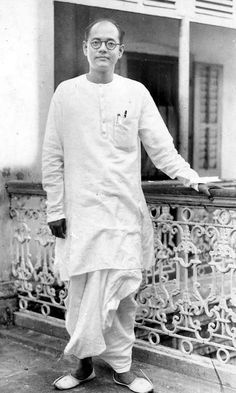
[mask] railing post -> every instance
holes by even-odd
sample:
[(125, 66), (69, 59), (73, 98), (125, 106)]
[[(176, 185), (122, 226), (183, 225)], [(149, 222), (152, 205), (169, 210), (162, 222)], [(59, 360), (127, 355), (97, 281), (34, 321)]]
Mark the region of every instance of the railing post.
[(181, 155), (188, 161), (189, 139), (189, 91), (190, 69), (190, 22), (187, 17), (183, 17), (180, 22), (179, 41), (179, 86), (178, 90), (179, 98), (179, 150)]

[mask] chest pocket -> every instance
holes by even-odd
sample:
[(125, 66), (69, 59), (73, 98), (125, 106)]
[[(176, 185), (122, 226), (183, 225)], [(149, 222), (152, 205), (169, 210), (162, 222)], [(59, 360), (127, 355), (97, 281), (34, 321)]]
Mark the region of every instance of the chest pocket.
[(124, 118), (120, 119), (120, 122), (116, 122), (114, 126), (114, 144), (116, 148), (129, 152), (135, 150), (137, 146), (138, 124), (138, 120), (137, 116), (132, 118)]

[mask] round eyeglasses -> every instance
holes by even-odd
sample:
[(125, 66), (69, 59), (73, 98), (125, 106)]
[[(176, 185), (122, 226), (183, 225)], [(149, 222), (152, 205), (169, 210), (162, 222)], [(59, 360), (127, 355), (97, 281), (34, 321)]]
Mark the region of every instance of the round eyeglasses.
[(115, 41), (110, 39), (108, 40), (92, 39), (94, 40), (90, 41), (90, 44), (93, 49), (99, 49), (102, 45), (103, 41), (104, 42), (107, 49), (109, 50), (113, 50), (117, 47), (115, 46), (121, 45), (120, 43), (116, 43)]

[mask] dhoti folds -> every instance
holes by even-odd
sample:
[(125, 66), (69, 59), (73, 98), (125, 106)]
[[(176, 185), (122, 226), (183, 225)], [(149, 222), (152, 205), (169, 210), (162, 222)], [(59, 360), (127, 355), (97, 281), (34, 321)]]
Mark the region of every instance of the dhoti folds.
[(64, 351), (65, 355), (73, 355), (80, 359), (88, 357), (98, 356), (110, 365), (118, 373), (129, 371), (131, 365), (132, 347), (135, 339), (134, 332), (134, 327), (136, 308), (136, 303), (134, 299), (134, 294), (137, 290), (141, 282), (142, 278), (141, 270), (124, 270), (106, 269), (75, 276), (70, 279), (68, 295), (66, 302), (67, 313), (66, 314), (66, 326), (70, 339)]

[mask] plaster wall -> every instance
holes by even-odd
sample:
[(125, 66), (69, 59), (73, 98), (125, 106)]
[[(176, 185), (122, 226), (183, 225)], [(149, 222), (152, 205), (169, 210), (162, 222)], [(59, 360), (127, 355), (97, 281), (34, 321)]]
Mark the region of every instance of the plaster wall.
[(53, 1), (37, 0), (0, 0), (0, 45), (1, 49), (0, 64), (0, 83), (1, 87), (0, 106), (0, 204), (0, 281), (10, 279), (10, 234), (9, 203), (5, 188), (6, 181), (18, 179), (33, 181), (40, 181), (41, 177), (40, 171), (41, 165), (40, 157), (42, 140), (49, 103), (53, 90), (53, 80), (54, 76), (53, 57), (54, 53), (53, 48), (54, 43), (53, 30)]

